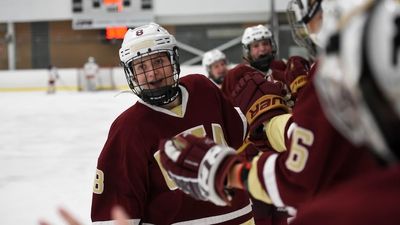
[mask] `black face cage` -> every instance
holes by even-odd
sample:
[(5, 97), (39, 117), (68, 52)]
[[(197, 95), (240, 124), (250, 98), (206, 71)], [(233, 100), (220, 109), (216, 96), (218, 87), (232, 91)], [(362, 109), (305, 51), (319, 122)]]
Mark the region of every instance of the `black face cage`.
[[(149, 52), (142, 54), (138, 53), (138, 55), (129, 60), (125, 63), (121, 61), (121, 64), (124, 68), (125, 75), (129, 86), (133, 93), (134, 93), (140, 98), (144, 101), (152, 105), (160, 106), (165, 105), (173, 101), (178, 97), (179, 93), (178, 81), (179, 79), (180, 69), (178, 49), (176, 46), (173, 50), (162, 49), (153, 51), (152, 52), (149, 48)], [(135, 65), (143, 63), (142, 59), (147, 56), (149, 56), (147, 60), (151, 61), (153, 70), (163, 68), (163, 73), (157, 75), (157, 79), (162, 82), (164, 86), (154, 89), (149, 89), (148, 87), (151, 82), (147, 81), (147, 77), (144, 73), (143, 75), (146, 80), (145, 83), (141, 84), (138, 83), (138, 75), (132, 62), (136, 61)], [(154, 65), (153, 60), (161, 57), (163, 53), (167, 54), (169, 60), (168, 65), (165, 61), (160, 65)], [(167, 75), (164, 70), (168, 67), (172, 67), (172, 71), (171, 75)], [(166, 82), (171, 79), (172, 76), (173, 84)], [(150, 71), (144, 71), (145, 73)]]

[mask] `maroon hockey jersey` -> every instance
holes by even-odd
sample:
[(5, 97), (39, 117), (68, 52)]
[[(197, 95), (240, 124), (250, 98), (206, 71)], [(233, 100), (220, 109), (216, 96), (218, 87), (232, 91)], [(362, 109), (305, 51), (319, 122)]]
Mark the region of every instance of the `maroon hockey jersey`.
[(168, 110), (150, 105), (141, 100), (120, 115), (113, 123), (110, 129), (107, 141), (98, 159), (97, 170), (92, 203), (92, 221), (107, 221), (111, 224), (110, 212), (112, 207), (118, 204), (125, 208), (135, 224), (141, 223), (152, 224), (241, 224), (252, 220), (251, 206), (247, 194), (241, 191), (237, 191), (232, 206), (226, 207), (220, 207), (206, 201), (196, 201), (176, 188), (157, 161), (160, 139), (169, 138), (183, 132), (190, 132), (197, 135), (206, 135), (218, 143), (223, 143), (235, 147), (239, 147), (243, 140), (246, 129), (246, 122), (237, 110), (227, 101), (223, 97), (219, 89), (203, 75), (189, 75), (180, 79), (180, 87), (182, 94), (182, 115), (178, 115)]
[(400, 197), (400, 165), (396, 167), (366, 175), (355, 180), (342, 185), (328, 194), (324, 195), (312, 202), (308, 202), (300, 209), (296, 218), (293, 222), (293, 225), (336, 225), (340, 224), (363, 225), (396, 225), (400, 224), (400, 210), (398, 205)]
[[(359, 175), (367, 173), (377, 168), (377, 164), (371, 155), (365, 150), (355, 147), (335, 130), (327, 120), (322, 109), (311, 76), (309, 84), (304, 87), (299, 94), (296, 104), (293, 110), (293, 115), (286, 124), (284, 135), (287, 151), (280, 153), (266, 152), (257, 159), (256, 166), (258, 184), (249, 183), (250, 193), (255, 193), (260, 190), (250, 190), (254, 187), (261, 186), (264, 193), (259, 193), (258, 196), (262, 196), (266, 202), (271, 202), (280, 207), (287, 207), (291, 212), (295, 213), (295, 209), (307, 200), (318, 195), (340, 183), (347, 181)], [(312, 70), (312, 74), (315, 74), (315, 65)]]

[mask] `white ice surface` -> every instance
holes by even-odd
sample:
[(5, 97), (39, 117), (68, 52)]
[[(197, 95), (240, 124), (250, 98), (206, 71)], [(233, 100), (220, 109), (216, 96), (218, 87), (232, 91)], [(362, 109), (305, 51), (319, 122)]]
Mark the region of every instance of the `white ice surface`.
[(90, 224), (90, 211), (92, 188), (97, 159), (106, 139), (110, 125), (117, 116), (136, 101), (136, 97), (131, 94), (118, 94), (118, 92), (108, 91), (106, 92), (83, 93), (73, 92), (59, 92), (53, 95), (38, 92), (0, 93), (0, 225), (23, 225), (38, 224), (38, 219), (43, 218), (55, 225), (64, 224), (57, 213), (57, 207), (62, 206), (68, 209), (85, 224)]

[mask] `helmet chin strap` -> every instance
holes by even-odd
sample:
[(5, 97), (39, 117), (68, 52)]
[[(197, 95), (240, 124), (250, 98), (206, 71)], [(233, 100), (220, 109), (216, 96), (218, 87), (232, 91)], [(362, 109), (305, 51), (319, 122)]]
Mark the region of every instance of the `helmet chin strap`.
[(250, 65), (255, 68), (264, 72), (267, 72), (269, 69), (271, 63), (274, 59), (275, 58), (274, 54), (268, 54), (261, 57), (256, 60), (252, 60), (250, 61)]
[(160, 88), (154, 89), (143, 89), (140, 94), (139, 97), (144, 101), (152, 105), (161, 106), (168, 104), (172, 102), (179, 96), (180, 92), (180, 90), (178, 86), (173, 87), (169, 86), (165, 86)]
[(215, 76), (210, 76), (211, 80), (212, 80), (217, 84), (222, 84), (224, 79), (224, 77), (222, 76), (218, 78), (213, 77)]

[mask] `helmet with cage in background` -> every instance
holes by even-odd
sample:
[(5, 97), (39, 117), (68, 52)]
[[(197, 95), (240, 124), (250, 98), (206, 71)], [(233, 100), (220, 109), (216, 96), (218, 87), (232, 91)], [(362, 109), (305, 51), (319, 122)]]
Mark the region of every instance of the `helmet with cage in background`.
[(226, 62), (224, 63), (227, 64), (227, 59), (225, 54), (221, 51), (217, 49), (213, 49), (215, 50), (211, 50), (205, 53), (202, 60), (202, 64), (203, 66), (206, 70), (210, 79), (212, 79), (215, 83), (220, 84), (224, 81), (223, 80), (224, 76), (217, 76), (217, 74), (213, 74), (212, 71), (212, 65), (217, 62), (222, 60)]
[[(276, 44), (272, 32), (268, 28), (260, 24), (260, 25), (253, 26), (246, 28), (244, 32), (241, 40), (243, 49), (243, 56), (249, 61), (250, 65), (264, 72), (267, 72), (270, 64), (275, 58), (277, 50)], [(262, 55), (256, 59), (251, 56), (251, 52), (250, 45), (255, 42), (262, 40), (267, 40), (271, 46), (272, 52)]]

